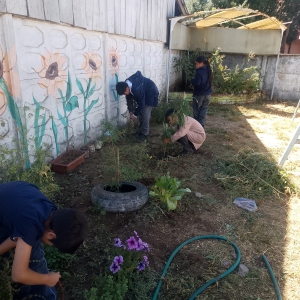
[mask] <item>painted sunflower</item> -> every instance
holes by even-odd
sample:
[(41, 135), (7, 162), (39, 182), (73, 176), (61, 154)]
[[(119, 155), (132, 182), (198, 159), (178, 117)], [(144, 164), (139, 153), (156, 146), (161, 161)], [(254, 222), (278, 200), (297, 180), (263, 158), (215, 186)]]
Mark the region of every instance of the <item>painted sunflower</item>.
[(85, 51), (84, 56), (84, 60), (81, 67), (86, 73), (87, 78), (89, 79), (91, 78), (93, 83), (95, 83), (98, 85), (101, 78), (101, 72), (100, 68), (102, 64), (102, 61), (100, 55), (93, 52), (90, 52), (86, 53)]
[(67, 80), (67, 72), (64, 67), (67, 60), (66, 56), (59, 53), (51, 53), (45, 48), (46, 52), (44, 56), (41, 56), (42, 60), (41, 59), (42, 67), (39, 71), (34, 70), (39, 76), (41, 78), (38, 82), (40, 87), (47, 90), (47, 95), (53, 95), (55, 98), (57, 95), (57, 90), (60, 89), (63, 91)]

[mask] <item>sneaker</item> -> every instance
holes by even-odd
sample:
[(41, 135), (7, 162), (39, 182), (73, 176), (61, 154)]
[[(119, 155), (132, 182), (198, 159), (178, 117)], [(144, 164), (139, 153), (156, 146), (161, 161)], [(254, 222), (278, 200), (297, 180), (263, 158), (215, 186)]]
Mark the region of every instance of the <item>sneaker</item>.
[(146, 139), (149, 137), (141, 133), (140, 132), (137, 136), (137, 140), (142, 141), (146, 140)]
[(194, 150), (188, 150), (184, 149), (181, 153), (180, 156), (186, 156), (190, 155), (194, 153)]

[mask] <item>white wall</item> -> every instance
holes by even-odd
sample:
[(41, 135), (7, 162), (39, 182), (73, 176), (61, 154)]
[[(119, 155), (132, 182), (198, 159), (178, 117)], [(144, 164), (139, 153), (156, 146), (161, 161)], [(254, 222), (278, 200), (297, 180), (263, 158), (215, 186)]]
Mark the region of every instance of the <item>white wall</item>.
[[(4, 66), (7, 71), (0, 80), (0, 143), (11, 147), (13, 141), (19, 139), (22, 143), (26, 141), (28, 154), (35, 153), (35, 149), (47, 145), (53, 157), (65, 151), (68, 146), (76, 149), (100, 137), (102, 133), (101, 124), (105, 118), (117, 124), (123, 124), (127, 121), (128, 115), (125, 97), (116, 95), (115, 86), (118, 81), (122, 81), (139, 70), (147, 77), (151, 78), (157, 85), (162, 98), (165, 94), (166, 86), (168, 51), (164, 42), (132, 38), (128, 36), (107, 33), (25, 18), (14, 17), (9, 14), (0, 15), (0, 61), (4, 60)], [(182, 76), (172, 68), (170, 78), (170, 86)], [(172, 51), (172, 56), (180, 55), (179, 51)]]
[(253, 52), (259, 55), (273, 55), (279, 53), (281, 42), (281, 30), (255, 30), (224, 28), (218, 28), (214, 27), (208, 28), (189, 28), (183, 25), (177, 23), (174, 28), (172, 38), (172, 49), (183, 50), (193, 50), (200, 49), (205, 52), (211, 52), (220, 47), (224, 53), (248, 53)]

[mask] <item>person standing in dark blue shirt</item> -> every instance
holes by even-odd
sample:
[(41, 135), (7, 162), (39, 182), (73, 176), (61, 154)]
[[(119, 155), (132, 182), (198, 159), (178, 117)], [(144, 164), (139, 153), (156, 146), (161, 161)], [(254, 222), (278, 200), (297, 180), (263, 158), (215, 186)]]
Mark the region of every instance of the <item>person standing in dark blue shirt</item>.
[(212, 90), (212, 71), (209, 63), (207, 59), (203, 56), (198, 56), (195, 61), (196, 67), (196, 72), (195, 76), (191, 81), (194, 88), (193, 97), (193, 116), (204, 128), (206, 121), (206, 116), (208, 108), (210, 102), (210, 98)]
[(87, 221), (83, 213), (75, 209), (58, 209), (35, 185), (22, 181), (17, 181), (0, 184), (0, 256), (10, 250), (14, 249), (14, 258), (12, 268), (12, 277), (13, 281), (23, 284), (18, 293), (13, 299), (25, 299), (23, 298), (54, 300), (56, 296), (55, 286), (61, 277), (59, 272), (49, 272), (45, 258), (41, 241), (49, 245), (53, 245), (60, 251), (64, 253), (74, 253), (87, 237)]
[[(140, 131), (137, 137), (139, 141), (140, 140), (145, 140), (149, 134), (150, 128), (150, 124), (151, 112), (152, 108), (158, 106), (158, 97), (159, 93), (157, 87), (154, 82), (150, 79), (143, 76), (140, 71), (138, 71), (123, 82), (118, 82), (116, 86), (117, 94), (126, 96), (127, 104), (131, 119), (136, 120), (141, 115), (141, 126)], [(136, 102), (137, 106), (133, 103)]]

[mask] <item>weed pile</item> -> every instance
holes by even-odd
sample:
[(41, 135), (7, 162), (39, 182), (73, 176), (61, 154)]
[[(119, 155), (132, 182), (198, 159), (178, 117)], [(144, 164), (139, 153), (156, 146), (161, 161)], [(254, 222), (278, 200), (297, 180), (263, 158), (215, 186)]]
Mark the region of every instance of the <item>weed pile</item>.
[(293, 186), (288, 180), (286, 172), (278, 167), (276, 163), (272, 161), (271, 157), (264, 153), (259, 153), (249, 148), (243, 148), (234, 156), (228, 159), (221, 159), (215, 161), (212, 168), (214, 171), (213, 177), (224, 189), (229, 191), (233, 197), (263, 198), (264, 197), (282, 194), (294, 190)]

